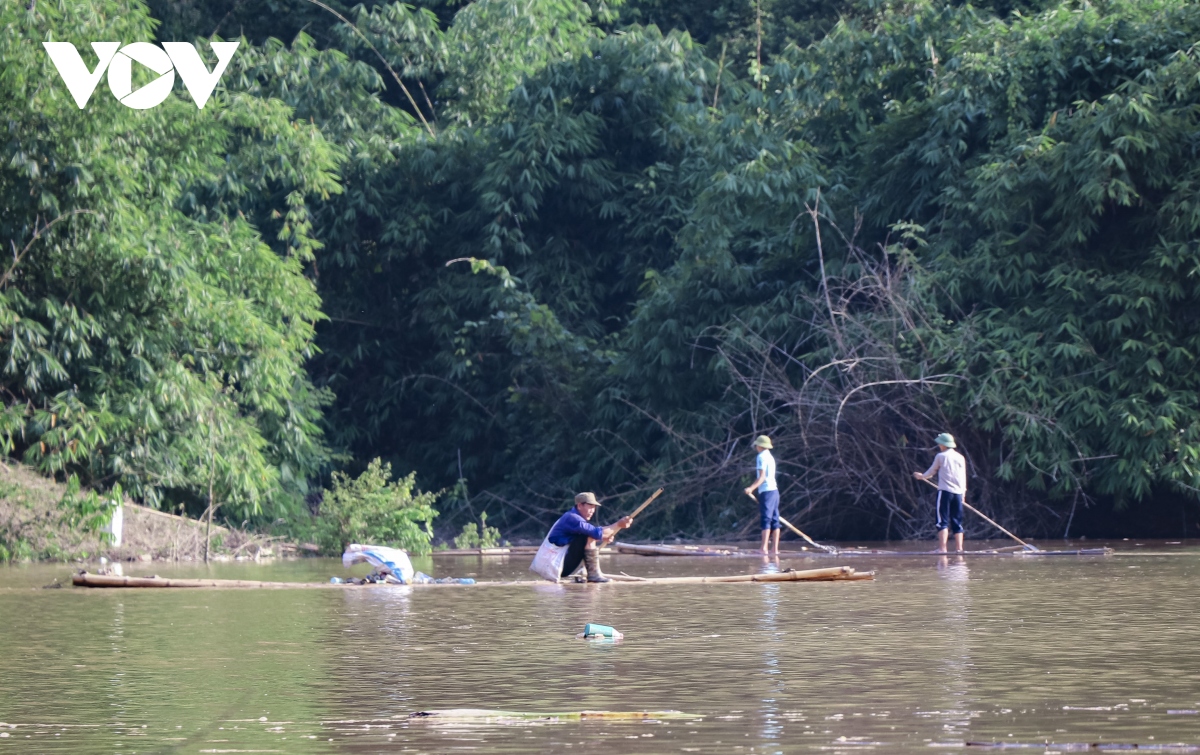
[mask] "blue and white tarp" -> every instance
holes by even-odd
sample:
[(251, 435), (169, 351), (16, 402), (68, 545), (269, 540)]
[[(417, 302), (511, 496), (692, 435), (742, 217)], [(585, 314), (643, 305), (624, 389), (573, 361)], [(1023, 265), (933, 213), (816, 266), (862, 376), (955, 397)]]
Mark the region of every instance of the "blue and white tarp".
[(347, 568), (358, 563), (370, 563), (381, 575), (390, 576), (400, 583), (409, 584), (413, 582), (415, 571), (406, 552), (400, 549), (382, 546), (350, 544), (342, 556), (343, 566)]

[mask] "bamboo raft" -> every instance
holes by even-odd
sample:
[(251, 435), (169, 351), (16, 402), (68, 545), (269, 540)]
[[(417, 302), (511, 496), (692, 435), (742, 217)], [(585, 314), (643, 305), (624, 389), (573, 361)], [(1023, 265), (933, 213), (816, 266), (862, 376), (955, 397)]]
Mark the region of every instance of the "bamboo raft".
[[(434, 583), (406, 585), (372, 584), (278, 582), (217, 579), (171, 579), (156, 577), (143, 577), (100, 575), (83, 572), (72, 576), (72, 583), (76, 586), (94, 588), (209, 588), (232, 589), (333, 589), (352, 590), (406, 587), (417, 588), (527, 586), (549, 585), (554, 583), (534, 580), (492, 581), (478, 582), (466, 585), (453, 583)], [(874, 572), (859, 572), (847, 565), (822, 569), (790, 570), (774, 573), (715, 576), (646, 578), (623, 575), (609, 575), (614, 580), (609, 584), (691, 584), (714, 583), (767, 583), (809, 581), (853, 581), (874, 579)], [(571, 585), (576, 583), (562, 579), (559, 584)]]
[[(875, 549), (841, 549), (836, 553), (828, 553), (816, 550), (789, 550), (780, 552), (780, 557), (839, 557), (843, 556), (856, 557), (868, 556), (876, 557), (1007, 556), (1035, 557), (1040, 556), (1109, 556), (1115, 554), (1112, 548), (1065, 549), (1061, 550), (1026, 550), (1021, 545), (991, 549), (969, 550), (961, 553), (930, 551), (898, 551)], [(639, 545), (620, 543), (613, 546), (617, 552), (649, 556), (696, 556), (738, 558), (763, 557), (761, 551), (728, 546), (666, 545)]]
[[(649, 556), (716, 556), (730, 558), (762, 557), (761, 551), (729, 545), (632, 544), (620, 542), (601, 548), (601, 556), (616, 553)], [(1020, 546), (989, 548), (948, 554), (970, 556), (1061, 556), (1065, 555), (1088, 556), (1102, 556), (1115, 555), (1112, 548), (1059, 549), (1029, 551)], [(840, 549), (835, 553), (828, 553), (813, 549), (780, 551), (783, 557), (818, 556), (843, 556), (923, 557), (948, 555), (935, 551), (900, 551), (877, 549)], [(476, 556), (491, 557), (536, 554), (537, 546), (508, 546), (491, 548), (447, 549), (433, 551), (432, 556)]]
[(992, 549), (957, 552), (917, 551), (913, 552), (858, 550), (841, 551), (836, 555), (843, 556), (917, 557), (972, 556), (1003, 556), (1026, 557), (1057, 556), (1109, 556), (1114, 555), (1114, 550), (1110, 548), (1065, 549), (1057, 550), (1026, 550), (1019, 546), (1011, 548)]

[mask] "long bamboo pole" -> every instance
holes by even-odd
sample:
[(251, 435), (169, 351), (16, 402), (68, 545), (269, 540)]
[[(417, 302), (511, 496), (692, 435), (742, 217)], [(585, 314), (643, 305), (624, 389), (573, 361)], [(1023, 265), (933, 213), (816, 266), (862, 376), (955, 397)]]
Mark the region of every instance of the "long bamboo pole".
[(780, 522), (804, 539), (817, 548), (829, 553), (838, 553), (837, 549), (831, 546), (823, 545), (817, 542), (793, 525), (780, 515)]
[[(660, 487), (636, 509), (633, 513), (629, 515), (631, 521), (629, 525), (632, 525), (632, 519), (644, 510), (658, 497), (663, 493), (664, 489)], [(613, 543), (620, 531), (613, 533), (611, 539), (600, 543), (601, 548), (607, 544)]]
[(629, 515), (631, 519), (635, 518), (638, 515), (658, 497), (662, 494), (664, 490), (663, 488), (659, 488), (647, 499), (631, 514)]

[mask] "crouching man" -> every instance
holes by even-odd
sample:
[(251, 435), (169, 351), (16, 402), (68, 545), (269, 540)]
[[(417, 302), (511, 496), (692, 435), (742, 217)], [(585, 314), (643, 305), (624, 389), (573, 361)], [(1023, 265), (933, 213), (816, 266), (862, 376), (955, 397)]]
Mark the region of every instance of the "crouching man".
[(551, 529), (547, 538), (552, 545), (567, 548), (560, 577), (566, 577), (572, 574), (582, 561), (587, 569), (587, 582), (608, 582), (611, 581), (600, 572), (598, 546), (611, 542), (617, 532), (630, 526), (633, 518), (627, 516), (604, 528), (589, 523), (600, 505), (593, 493), (585, 492), (575, 496), (573, 508), (562, 515)]

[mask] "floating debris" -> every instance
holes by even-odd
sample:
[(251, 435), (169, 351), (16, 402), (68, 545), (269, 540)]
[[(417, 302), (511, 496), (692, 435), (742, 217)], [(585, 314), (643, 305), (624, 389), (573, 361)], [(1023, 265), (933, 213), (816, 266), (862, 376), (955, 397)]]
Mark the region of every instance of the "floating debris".
[(1180, 753), (1200, 753), (1200, 745), (1181, 743), (1154, 743), (1150, 744), (1128, 743), (1047, 743), (965, 742), (966, 747), (994, 749), (1029, 749), (1067, 751), (1128, 751), (1133, 750), (1151, 752)]
[(610, 626), (592, 623), (588, 623), (581, 634), (577, 635), (577, 638), (586, 639), (607, 639), (618, 640), (624, 637), (623, 633)]
[(691, 720), (704, 718), (703, 716), (670, 710), (662, 711), (579, 711), (557, 712), (529, 712), (476, 709), (446, 709), (414, 712), (408, 716), (409, 720), (426, 720), (433, 721), (503, 723), (521, 721), (571, 721), (594, 720), (632, 721), (653, 720)]

